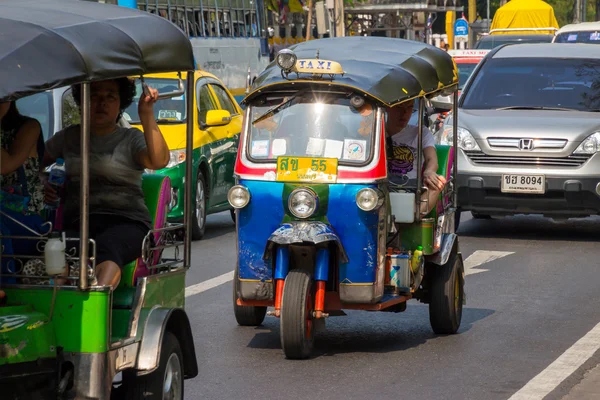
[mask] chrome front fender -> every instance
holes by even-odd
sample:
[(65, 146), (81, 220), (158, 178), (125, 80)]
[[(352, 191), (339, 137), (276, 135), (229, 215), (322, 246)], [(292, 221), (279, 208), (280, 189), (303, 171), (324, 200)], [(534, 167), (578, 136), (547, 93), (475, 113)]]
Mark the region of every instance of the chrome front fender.
[(341, 263), (348, 263), (348, 258), (346, 252), (339, 238), (330, 225), (316, 221), (303, 221), (282, 224), (279, 228), (272, 233), (267, 242), (263, 256), (263, 260), (269, 260), (274, 244), (285, 245), (307, 243), (317, 244), (331, 241), (336, 243), (339, 253)]
[(455, 241), (457, 244), (457, 251), (460, 252), (458, 247), (457, 236), (455, 233), (443, 233), (439, 252), (435, 254), (430, 256), (426, 256), (427, 261), (441, 266), (446, 264), (451, 254), (454, 247)]

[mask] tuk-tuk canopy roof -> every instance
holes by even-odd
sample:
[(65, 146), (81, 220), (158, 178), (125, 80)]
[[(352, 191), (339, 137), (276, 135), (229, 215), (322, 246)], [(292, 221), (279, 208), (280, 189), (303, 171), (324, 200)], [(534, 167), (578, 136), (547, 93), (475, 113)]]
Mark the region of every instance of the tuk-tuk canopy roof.
[(0, 99), (13, 100), (41, 91), (75, 83), (151, 73), (195, 70), (191, 44), (186, 34), (168, 20), (147, 12), (111, 5), (84, 1), (64, 0), (1, 0), (0, 5)]
[(449, 86), (458, 83), (458, 72), (451, 56), (443, 50), (420, 42), (393, 38), (355, 36), (313, 40), (288, 47), (296, 54), (298, 60), (315, 59), (318, 51), (318, 58), (339, 63), (344, 71), (344, 75), (335, 75), (332, 81), (326, 74), (322, 79), (312, 79), (306, 75), (302, 75), (298, 78), (295, 73), (291, 72), (286, 80), (275, 60), (258, 76), (244, 102), (246, 103), (261, 93), (292, 87), (297, 88), (307, 85), (318, 85), (346, 87), (365, 94), (387, 106), (392, 106), (412, 98), (432, 93)]

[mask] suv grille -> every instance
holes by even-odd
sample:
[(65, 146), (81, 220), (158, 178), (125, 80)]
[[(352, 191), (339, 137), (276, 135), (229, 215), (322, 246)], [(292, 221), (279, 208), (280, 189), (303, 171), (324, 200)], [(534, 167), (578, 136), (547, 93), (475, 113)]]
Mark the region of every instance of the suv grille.
[(483, 165), (499, 165), (522, 166), (529, 167), (533, 166), (554, 167), (578, 167), (584, 164), (591, 156), (590, 154), (583, 154), (571, 155), (567, 157), (539, 157), (517, 156), (494, 156), (486, 154), (480, 151), (465, 151), (466, 155), (473, 163)]

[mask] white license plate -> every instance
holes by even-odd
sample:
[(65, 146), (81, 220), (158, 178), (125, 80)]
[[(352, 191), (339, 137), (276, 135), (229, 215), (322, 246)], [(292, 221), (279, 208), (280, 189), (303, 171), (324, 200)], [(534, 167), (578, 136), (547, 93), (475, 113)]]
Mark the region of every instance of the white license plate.
[(504, 193), (520, 193), (541, 194), (545, 193), (545, 175), (529, 175), (507, 174), (502, 175), (501, 191)]

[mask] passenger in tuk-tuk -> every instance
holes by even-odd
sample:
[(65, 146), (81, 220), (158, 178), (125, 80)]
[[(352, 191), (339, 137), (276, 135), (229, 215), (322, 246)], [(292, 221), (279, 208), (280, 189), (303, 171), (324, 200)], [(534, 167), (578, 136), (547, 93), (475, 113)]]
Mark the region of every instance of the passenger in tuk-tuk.
[[(18, 110), (15, 102), (0, 102), (0, 149), (1, 153), (0, 184), (0, 204), (2, 212), (10, 218), (0, 217), (0, 231), (2, 235), (23, 236), (30, 236), (28, 228), (39, 233), (46, 233), (42, 226), (45, 221), (43, 216), (44, 206), (44, 196), (43, 187), (39, 173), (40, 157), (43, 152), (43, 139), (40, 123), (35, 119), (21, 115)], [(24, 239), (5, 239), (4, 244), (6, 254), (30, 255), (37, 251), (35, 241)], [(2, 259), (2, 271), (6, 272), (7, 268), (11, 269), (10, 264), (16, 262), (11, 259)]]
[[(414, 107), (414, 101), (410, 101), (387, 109), (386, 132), (386, 146), (388, 161), (388, 171), (389, 175), (405, 176), (410, 180), (415, 180), (418, 174), (416, 169), (418, 139), (418, 126), (408, 124)], [(437, 174), (438, 166), (437, 154), (433, 134), (428, 128), (423, 127), (422, 137), (423, 161), (423, 185), (429, 189), (422, 196), (423, 201), (428, 198), (428, 203), (421, 203), (421, 212), (427, 214), (435, 207), (440, 194), (446, 183), (446, 178)]]
[[(158, 98), (158, 91), (150, 88), (151, 96), (141, 95), (138, 110), (143, 132), (136, 128), (124, 128), (117, 124), (123, 112), (131, 103), (136, 93), (135, 83), (126, 78), (90, 83), (91, 108), (89, 170), (89, 236), (96, 241), (96, 276), (98, 285), (108, 285), (115, 289), (119, 284), (122, 267), (140, 256), (143, 241), (151, 227), (151, 220), (142, 189), (142, 175), (145, 168), (156, 170), (166, 167), (169, 160), (169, 150), (155, 119), (153, 107)], [(49, 165), (59, 158), (64, 158), (67, 177), (64, 202), (63, 224), (69, 237), (78, 237), (80, 217), (80, 125), (68, 127), (57, 133), (46, 143), (44, 165)], [(57, 193), (50, 185), (45, 184), (46, 202), (54, 202), (57, 198)], [(75, 101), (80, 106), (81, 85), (75, 85), (72, 90)]]

